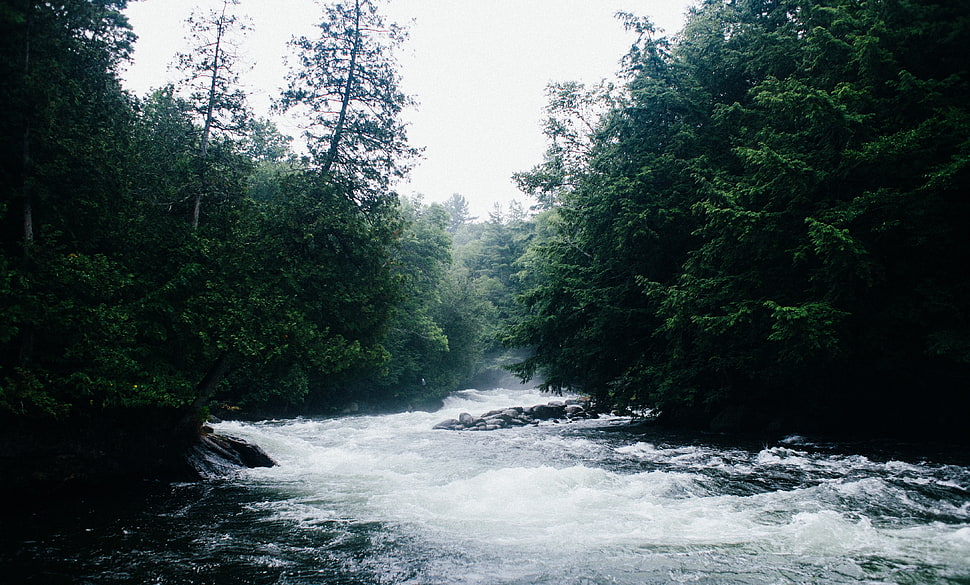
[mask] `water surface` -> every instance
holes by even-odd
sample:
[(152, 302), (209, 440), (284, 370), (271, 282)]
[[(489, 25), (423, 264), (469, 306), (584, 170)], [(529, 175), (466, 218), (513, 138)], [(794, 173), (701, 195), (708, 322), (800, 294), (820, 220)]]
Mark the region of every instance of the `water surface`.
[(416, 584), (883, 583), (970, 583), (970, 471), (958, 452), (927, 453), (897, 445), (844, 445), (791, 436), (775, 443), (743, 443), (716, 436), (631, 432), (625, 419), (604, 419), (480, 432), (431, 430), (440, 420), (502, 407), (540, 403), (551, 399), (531, 391), (468, 391), (450, 398), (441, 412), (219, 424), (216, 430), (255, 441), (279, 461), (280, 467), (247, 471), (234, 480), (152, 487), (129, 498), (93, 499), (31, 515), (31, 525), (5, 537), (0, 572), (23, 583)]

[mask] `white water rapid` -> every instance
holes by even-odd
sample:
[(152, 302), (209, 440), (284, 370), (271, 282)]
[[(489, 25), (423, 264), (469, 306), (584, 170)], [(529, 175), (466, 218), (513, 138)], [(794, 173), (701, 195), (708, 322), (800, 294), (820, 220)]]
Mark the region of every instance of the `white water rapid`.
[[(251, 517), (248, 541), (235, 544), (274, 575), (273, 583), (553, 584), (740, 583), (970, 583), (970, 468), (925, 458), (865, 455), (796, 437), (774, 444), (724, 444), (718, 437), (635, 434), (621, 429), (624, 419), (604, 419), (479, 432), (431, 430), (435, 423), (465, 411), (476, 415), (497, 408), (545, 403), (552, 398), (530, 391), (467, 391), (450, 398), (441, 412), (246, 423), (226, 422), (216, 425), (217, 432), (238, 436), (259, 444), (281, 464), (274, 468), (248, 470), (234, 484), (260, 496), (247, 498), (244, 508)], [(206, 537), (211, 548), (242, 536), (222, 527)], [(286, 536), (285, 543), (265, 535), (260, 524)]]

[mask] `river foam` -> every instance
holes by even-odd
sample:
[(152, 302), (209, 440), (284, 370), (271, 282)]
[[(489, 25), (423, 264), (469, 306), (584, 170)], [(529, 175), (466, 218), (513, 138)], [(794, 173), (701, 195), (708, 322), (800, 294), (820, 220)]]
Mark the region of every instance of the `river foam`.
[(222, 422), (217, 429), (258, 443), (280, 462), (279, 468), (249, 470), (240, 481), (269, 495), (262, 505), (273, 521), (289, 523), (298, 531), (343, 531), (367, 540), (366, 568), (388, 582), (429, 583), (766, 583), (953, 583), (970, 578), (970, 471), (965, 467), (919, 461), (879, 460), (864, 454), (818, 451), (806, 438), (753, 447), (635, 435), (613, 429), (623, 419), (607, 419), (479, 432), (434, 431), (430, 428), (442, 418), (550, 400), (534, 392), (467, 391), (449, 399), (440, 412), (248, 423)]

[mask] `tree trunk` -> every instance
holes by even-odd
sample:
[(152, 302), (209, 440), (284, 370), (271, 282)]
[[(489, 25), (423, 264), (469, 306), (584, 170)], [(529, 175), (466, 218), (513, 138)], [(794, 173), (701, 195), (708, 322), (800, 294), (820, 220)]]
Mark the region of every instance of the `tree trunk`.
[(211, 398), (214, 394), (216, 388), (228, 370), (229, 366), (229, 358), (227, 353), (222, 353), (206, 374), (196, 389), (196, 398), (191, 407), (196, 410), (201, 409)]
[(29, 121), (27, 126), (24, 131), (23, 148), (23, 159), (22, 163), (23, 173), (22, 189), (23, 205), (23, 225), (24, 247), (24, 255), (29, 254), (30, 249), (34, 241), (33, 214), (33, 202), (30, 187), (29, 175), (30, 159), (30, 130)]
[(196, 388), (196, 397), (181, 420), (176, 432), (195, 430), (199, 422), (199, 416), (203, 407), (210, 401), (217, 387), (227, 372), (230, 364), (228, 353), (224, 352), (217, 359), (207, 372)]
[[(29, 181), (31, 160), (30, 153), (31, 131), (31, 117), (28, 112), (24, 112), (24, 125), (22, 152), (22, 173), (23, 219), (24, 253), (28, 254), (34, 240), (33, 215), (33, 204)], [(31, 40), (33, 17), (33, 7), (29, 5), (26, 16), (26, 29), (24, 47), (23, 73), (25, 87), (29, 82), (29, 78), (31, 62)]]
[(219, 70), (220, 71), (221, 43), (225, 28), (225, 14), (228, 2), (224, 1), (222, 14), (218, 20), (217, 31), (213, 55), (213, 61), (211, 69), (211, 79), (205, 117), (200, 145), (200, 156), (202, 160), (202, 179), (201, 191), (197, 192), (194, 201), (191, 226), (194, 231), (198, 229), (200, 219), (201, 203), (206, 188), (205, 175), (205, 163), (208, 153), (208, 149), (213, 121), (213, 116)]
[(342, 101), (337, 123), (333, 132), (322, 169), (323, 173), (329, 173), (336, 159), (338, 147), (341, 140), (347, 112), (352, 96), (356, 73), (356, 63), (360, 48), (361, 42), (360, 20), (361, 16), (360, 1), (356, 0), (355, 5), (354, 42), (351, 52), (347, 77), (343, 92)]
[(202, 192), (197, 192), (194, 198), (193, 210), (192, 214), (191, 225), (192, 230), (197, 230), (199, 225), (200, 212), (201, 206)]

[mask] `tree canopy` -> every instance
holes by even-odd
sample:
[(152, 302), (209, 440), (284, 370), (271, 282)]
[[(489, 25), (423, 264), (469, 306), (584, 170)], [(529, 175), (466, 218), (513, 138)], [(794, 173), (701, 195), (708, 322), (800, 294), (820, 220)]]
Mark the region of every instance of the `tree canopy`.
[(550, 144), (544, 162), (514, 178), (538, 202), (533, 211), (513, 202), (476, 223), (460, 193), (440, 205), (398, 196), (392, 188), (418, 152), (407, 141), (401, 114), (412, 100), (402, 93), (394, 52), (406, 31), (385, 21), (375, 0), (322, 4), (319, 37), (294, 39), (295, 60), (277, 106), (306, 120), (305, 155), (267, 119), (254, 118), (234, 80), (232, 0), (220, 12), (193, 17), (197, 50), (182, 59), (185, 81), (137, 97), (123, 91), (117, 73), (131, 54), (134, 35), (123, 15), (126, 1), (0, 2), (0, 98), (0, 223), (0, 414), (18, 417), (64, 417), (107, 409), (150, 406), (196, 413), (205, 406), (272, 415), (332, 412), (354, 402), (413, 407), (517, 361), (511, 370), (548, 388), (589, 393), (603, 408), (658, 409), (666, 421), (729, 428), (961, 428), (961, 414), (970, 404), (970, 254), (968, 70), (965, 54), (970, 28), (968, 1), (704, 0), (695, 7), (678, 37), (661, 37), (646, 18), (619, 15), (638, 39), (622, 62), (623, 84), (552, 84), (544, 129)]
[[(603, 403), (660, 409), (668, 420), (724, 423), (733, 409), (760, 426), (827, 425), (843, 429), (891, 416), (890, 422), (925, 427), (954, 422), (954, 406), (967, 407), (970, 369), (967, 220), (968, 154), (967, 62), (961, 56), (970, 38), (967, 2), (852, 2), (840, 0), (706, 0), (691, 11), (685, 29), (674, 41), (656, 35), (648, 21), (625, 17), (641, 37), (624, 61), (625, 91), (601, 102), (603, 113), (593, 128), (576, 139), (573, 110), (591, 91), (573, 87), (554, 91), (553, 109), (561, 113), (547, 162), (519, 178), (522, 185), (557, 195), (558, 235), (539, 249), (541, 280), (524, 297), (530, 311), (506, 336), (509, 342), (534, 348), (536, 354), (515, 367), (522, 377), (543, 377), (549, 388), (587, 391)], [(578, 161), (564, 157), (568, 144), (588, 144)]]
[[(126, 2), (73, 1), (57, 3), (3, 2), (0, 6), (4, 110), (0, 115), (3, 148), (2, 249), (0, 256), (0, 415), (66, 417), (108, 409), (149, 406), (186, 410), (225, 405), (252, 413), (329, 412), (352, 401), (393, 402), (446, 394), (474, 366), (461, 356), (475, 354), (474, 314), (447, 277), (452, 252), (444, 208), (400, 200), (390, 187), (411, 156), (398, 115), (409, 102), (396, 88), (398, 73), (388, 43), (398, 42), (404, 31), (383, 21), (374, 2), (323, 6), (319, 41), (297, 40), (299, 60), (281, 104), (301, 103), (316, 128), (329, 128), (332, 134), (310, 143), (312, 156), (303, 159), (288, 149), (292, 142), (266, 120), (252, 118), (236, 80), (233, 46), (240, 25), (227, 0), (220, 11), (190, 17), (193, 51), (180, 56), (185, 81), (138, 98), (125, 93), (118, 82), (118, 69), (130, 56), (134, 35), (122, 14)], [(449, 355), (450, 345), (470, 353)]]
[(385, 22), (376, 0), (355, 0), (324, 5), (324, 17), (319, 26), (319, 38), (298, 37), (291, 42), (297, 56), (297, 64), (288, 77), (288, 85), (278, 103), (281, 109), (301, 112), (308, 118), (305, 133), (312, 160), (322, 172), (342, 179), (361, 201), (387, 190), (390, 184), (407, 172), (409, 159), (417, 153), (406, 141), (405, 127), (400, 118), (401, 111), (412, 103), (411, 98), (401, 92), (394, 50), (406, 37), (406, 29)]

